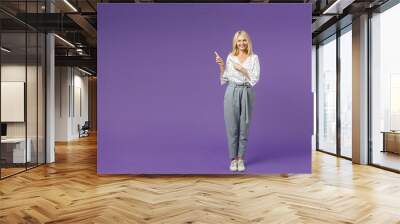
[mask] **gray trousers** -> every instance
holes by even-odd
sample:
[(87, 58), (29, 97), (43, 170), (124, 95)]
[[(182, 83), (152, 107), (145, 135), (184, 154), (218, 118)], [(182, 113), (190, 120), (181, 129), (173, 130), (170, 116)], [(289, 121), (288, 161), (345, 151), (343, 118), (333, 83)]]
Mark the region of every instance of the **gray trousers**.
[(226, 89), (224, 97), (224, 117), (228, 143), (229, 150), (229, 154), (231, 159), (238, 157), (243, 158), (246, 151), (248, 139), (248, 130), (249, 128), (252, 108), (254, 103), (255, 95), (254, 89), (247, 85), (240, 85), (232, 83), (229, 83)]

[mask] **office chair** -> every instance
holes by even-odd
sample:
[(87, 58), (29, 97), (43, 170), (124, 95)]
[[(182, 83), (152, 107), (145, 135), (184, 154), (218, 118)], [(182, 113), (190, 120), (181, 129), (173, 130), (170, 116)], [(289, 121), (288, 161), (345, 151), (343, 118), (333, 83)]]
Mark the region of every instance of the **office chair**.
[(87, 137), (89, 134), (90, 124), (89, 126), (89, 121), (85, 121), (84, 125), (80, 127), (80, 125), (78, 124), (79, 138), (82, 137)]

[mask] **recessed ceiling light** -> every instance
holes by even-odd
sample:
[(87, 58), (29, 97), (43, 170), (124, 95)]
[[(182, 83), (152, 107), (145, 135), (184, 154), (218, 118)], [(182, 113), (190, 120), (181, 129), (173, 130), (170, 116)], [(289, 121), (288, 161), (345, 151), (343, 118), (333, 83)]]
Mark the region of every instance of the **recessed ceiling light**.
[(78, 10), (69, 2), (67, 1), (69, 0), (64, 0), (64, 1), (73, 11), (78, 12)]
[(75, 48), (75, 45), (74, 45), (65, 39), (60, 36), (56, 34), (53, 35), (68, 45), (74, 48)]
[(94, 75), (90, 73), (89, 72), (78, 67), (78, 71), (79, 70), (84, 73), (90, 75), (90, 76)]
[(325, 10), (324, 11), (322, 14), (325, 14), (332, 13), (331, 10), (335, 8), (336, 6), (337, 8), (337, 6), (341, 0), (337, 0)]
[(346, 8), (354, 2), (356, 0), (337, 0), (332, 3), (322, 14), (326, 15), (329, 14), (342, 14), (344, 9)]
[(10, 53), (12, 51), (4, 47), (1, 47), (1, 51), (3, 51), (7, 53)]

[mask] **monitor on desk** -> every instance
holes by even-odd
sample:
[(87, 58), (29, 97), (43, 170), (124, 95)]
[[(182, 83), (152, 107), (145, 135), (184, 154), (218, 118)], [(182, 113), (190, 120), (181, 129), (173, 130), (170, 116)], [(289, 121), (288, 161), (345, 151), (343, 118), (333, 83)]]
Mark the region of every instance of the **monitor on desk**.
[(1, 136), (2, 138), (7, 136), (7, 124), (5, 123), (1, 123)]

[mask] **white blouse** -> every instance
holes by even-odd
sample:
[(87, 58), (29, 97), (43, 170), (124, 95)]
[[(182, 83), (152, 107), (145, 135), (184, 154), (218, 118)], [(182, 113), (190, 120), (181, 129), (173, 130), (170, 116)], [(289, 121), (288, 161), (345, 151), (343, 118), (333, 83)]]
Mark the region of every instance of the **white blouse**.
[[(221, 85), (225, 84), (227, 82), (233, 82), (239, 84), (249, 83), (252, 87), (253, 86), (258, 82), (260, 74), (260, 66), (258, 56), (255, 54), (249, 55), (243, 63), (240, 63), (239, 57), (229, 54), (227, 58), (224, 72), (221, 76), (220, 81)], [(234, 63), (240, 64), (241, 66), (247, 70), (249, 74), (250, 80), (246, 77), (239, 71), (234, 68)]]

